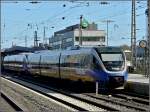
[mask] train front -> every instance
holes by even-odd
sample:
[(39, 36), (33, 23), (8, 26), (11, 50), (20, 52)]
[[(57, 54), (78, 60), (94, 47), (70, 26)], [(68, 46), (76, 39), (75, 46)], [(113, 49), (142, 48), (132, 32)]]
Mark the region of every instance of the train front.
[(121, 49), (117, 47), (104, 47), (100, 48), (97, 48), (96, 50), (100, 58), (102, 64), (101, 65), (102, 71), (103, 71), (101, 75), (100, 74), (100, 79), (104, 79), (103, 80), (107, 86), (111, 88), (115, 88), (121, 86), (125, 85), (124, 84), (127, 80), (127, 76), (128, 72), (127, 74), (126, 64), (126, 60), (125, 55)]

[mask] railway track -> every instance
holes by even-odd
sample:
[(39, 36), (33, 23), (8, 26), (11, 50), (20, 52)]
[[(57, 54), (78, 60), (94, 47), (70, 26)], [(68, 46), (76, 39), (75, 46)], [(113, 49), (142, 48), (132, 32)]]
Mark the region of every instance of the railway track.
[(143, 101), (142, 104), (136, 103), (131, 100), (132, 99), (128, 100), (123, 100), (119, 98), (118, 100), (118, 97), (112, 97), (111, 95), (107, 96), (103, 95), (97, 95), (97, 96), (93, 94), (84, 94), (92, 98), (99, 100), (103, 100), (107, 102), (109, 102), (113, 104), (120, 105), (122, 107), (126, 107), (130, 109), (133, 109), (137, 111), (137, 110), (140, 111), (148, 111), (149, 106), (147, 105), (146, 107), (144, 103), (143, 105)]
[[(148, 100), (141, 98), (131, 96), (124, 94), (114, 94), (114, 92), (111, 93), (111, 97), (110, 97), (107, 95), (103, 95), (101, 94), (96, 96), (95, 94), (91, 93), (76, 94), (72, 92), (65, 90), (66, 91), (58, 89), (48, 86), (31, 81), (30, 81), (26, 79), (20, 79), (22, 80), (32, 84), (37, 85), (44, 88), (49, 89), (62, 94), (78, 100), (84, 102), (88, 103), (90, 105), (94, 105), (92, 106), (98, 107), (104, 110), (111, 111), (120, 111), (124, 110), (127, 111), (148, 111), (148, 104), (149, 104)], [(80, 110), (84, 111), (88, 109), (84, 109), (76, 107), (77, 108), (79, 108), (76, 110)], [(69, 105), (67, 102), (66, 105)], [(70, 106), (72, 107), (72, 103)], [(63, 103), (65, 103), (64, 101)]]
[(149, 105), (149, 97), (147, 96), (143, 96), (135, 94), (137, 95), (135, 95), (131, 93), (125, 92), (116, 93), (112, 92), (111, 95), (114, 97), (120, 98), (124, 99), (128, 101), (132, 101), (146, 105)]
[[(24, 111), (24, 112), (29, 110), (27, 109), (17, 102), (15, 102), (17, 101), (12, 98), (7, 94), (3, 91), (1, 89), (1, 97), (3, 100), (4, 102), (5, 100), (5, 104), (7, 102), (8, 103), (10, 107), (6, 107), (9, 111)], [(8, 109), (8, 108), (9, 108), (10, 109)], [(4, 109), (4, 111), (5, 111), (5, 110)]]
[(9, 79), (2, 77), (5, 79), (3, 80), (8, 80), (14, 83), (16, 83), (28, 88), (33, 90), (43, 95), (48, 97), (61, 103), (73, 109), (71, 110), (78, 111), (102, 111), (106, 110), (111, 111), (117, 111), (116, 109), (108, 107), (101, 105), (97, 106), (90, 103), (85, 100), (84, 101), (82, 100), (76, 99), (78, 98), (73, 97), (68, 94), (66, 94), (57, 90), (55, 90), (51, 88), (47, 89), (46, 87), (41, 87), (41, 85), (30, 82), (26, 80), (27, 81), (23, 80), (25, 81), (21, 80), (12, 78), (10, 79), (9, 77)]
[[(140, 95), (138, 94), (125, 91), (119, 91), (121, 94), (130, 96), (131, 97), (135, 97), (141, 99), (139, 98), (144, 99), (149, 99), (149, 96)], [(113, 93), (118, 94), (115, 90)]]

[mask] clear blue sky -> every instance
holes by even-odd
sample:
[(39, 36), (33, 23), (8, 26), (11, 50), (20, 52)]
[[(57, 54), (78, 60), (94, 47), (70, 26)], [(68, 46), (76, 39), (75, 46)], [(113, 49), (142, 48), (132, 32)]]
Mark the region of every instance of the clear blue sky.
[[(1, 5), (1, 42), (2, 48), (6, 48), (11, 47), (12, 43), (12, 42), (17, 45), (24, 46), (25, 46), (25, 36), (27, 36), (28, 46), (34, 45), (33, 44), (33, 31), (35, 31), (38, 27), (38, 36), (42, 43), (43, 39), (43, 29), (44, 25), (47, 29), (46, 30), (46, 37), (48, 38), (52, 36), (54, 32), (63, 29), (68, 26), (79, 23), (79, 18), (81, 14), (82, 14), (85, 19), (89, 21), (89, 23), (94, 22), (98, 24), (98, 29), (101, 30), (106, 30), (106, 23), (101, 22), (104, 20), (111, 20), (115, 21), (111, 23), (109, 25), (109, 45), (116, 46), (124, 44), (126, 44), (130, 45), (130, 39), (120, 39), (123, 38), (130, 38), (131, 20), (131, 1), (108, 1), (109, 4), (105, 5), (101, 5), (99, 1), (90, 1), (88, 6), (88, 1), (82, 2), (55, 1), (41, 1), (41, 2), (37, 4), (32, 4), (28, 2), (30, 1), (18, 1), (18, 3), (14, 3), (10, 1), (9, 3), (7, 2), (2, 2)], [(138, 3), (136, 3), (136, 11), (137, 17), (136, 15), (137, 30), (137, 40), (141, 39), (146, 36), (146, 18), (145, 13), (146, 5), (147, 7), (146, 1), (142, 1)], [(66, 17), (63, 21), (62, 17)], [(62, 6), (65, 4), (65, 7)]]

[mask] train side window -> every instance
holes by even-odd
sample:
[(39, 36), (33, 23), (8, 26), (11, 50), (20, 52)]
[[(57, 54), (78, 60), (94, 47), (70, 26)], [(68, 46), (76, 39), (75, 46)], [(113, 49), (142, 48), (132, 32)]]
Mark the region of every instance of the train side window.
[(100, 67), (98, 61), (94, 56), (93, 58), (93, 67), (92, 68), (96, 69), (100, 69)]
[(81, 63), (81, 67), (84, 68), (89, 68), (90, 64), (90, 56), (87, 54), (83, 54), (81, 57), (81, 62), (80, 60)]
[(24, 55), (26, 56), (24, 57), (26, 61), (27, 64), (29, 64), (29, 62), (28, 55)]

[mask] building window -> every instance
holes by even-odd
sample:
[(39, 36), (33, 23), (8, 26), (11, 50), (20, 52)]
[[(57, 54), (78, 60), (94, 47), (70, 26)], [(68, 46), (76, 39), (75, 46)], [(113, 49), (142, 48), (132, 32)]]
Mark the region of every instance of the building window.
[(79, 41), (79, 37), (75, 37), (75, 41)]
[(105, 42), (105, 37), (103, 36), (101, 36), (100, 39), (101, 42)]
[[(105, 37), (104, 36), (100, 36), (98, 37), (82, 37), (82, 40), (85, 41), (99, 41), (104, 42), (105, 41)], [(75, 41), (79, 41), (79, 37), (75, 37)]]

